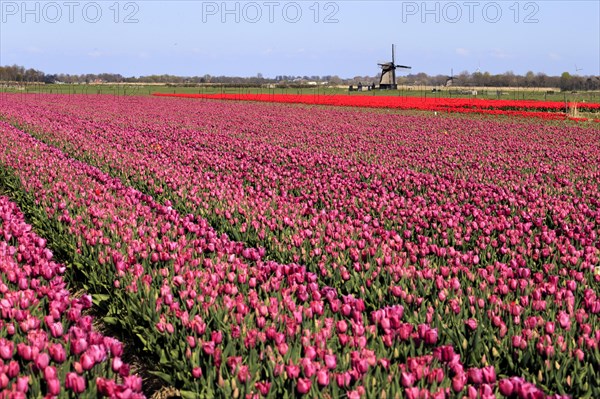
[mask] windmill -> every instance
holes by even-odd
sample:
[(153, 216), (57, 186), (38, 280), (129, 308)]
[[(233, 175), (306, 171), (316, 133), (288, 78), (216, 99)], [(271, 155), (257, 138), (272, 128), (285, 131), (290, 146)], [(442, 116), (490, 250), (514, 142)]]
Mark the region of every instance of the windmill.
[(455, 79), (457, 79), (458, 78), (453, 75), (453, 69), (451, 69), (451, 74), (446, 79), (445, 86), (448, 87), (453, 85)]
[(575, 65), (575, 73), (577, 74), (578, 72), (583, 70), (583, 68), (578, 68), (576, 64)]
[(411, 66), (397, 65), (395, 63), (395, 47), (392, 43), (392, 61), (385, 63), (378, 63), (382, 70), (379, 85), (379, 90), (393, 90), (397, 89), (396, 77), (395, 72), (396, 68), (400, 68), (411, 69)]

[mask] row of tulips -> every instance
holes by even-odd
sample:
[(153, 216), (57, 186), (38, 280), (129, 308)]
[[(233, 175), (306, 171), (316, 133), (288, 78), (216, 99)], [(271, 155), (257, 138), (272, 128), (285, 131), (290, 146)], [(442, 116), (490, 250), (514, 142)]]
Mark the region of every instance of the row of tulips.
[[(155, 96), (246, 101), (307, 104), (314, 105), (328, 105), (354, 107), (408, 109), (470, 113), (519, 116), (529, 118), (558, 119), (567, 119), (568, 107), (575, 105), (562, 102), (523, 100), (495, 100), (455, 98), (435, 98), (388, 96), (358, 96), (336, 95), (322, 95), (256, 94), (184, 94), (154, 93)], [(577, 106), (580, 111), (589, 112), (600, 112), (600, 103), (578, 103)], [(578, 118), (583, 121), (588, 118)], [(600, 119), (592, 119), (599, 122)]]
[(122, 398), (143, 398), (141, 391), (141, 378), (130, 374), (130, 366), (122, 361), (123, 347), (119, 341), (101, 334), (93, 329), (91, 316), (84, 314), (92, 305), (91, 295), (85, 294), (76, 298), (68, 290), (63, 277), (65, 266), (54, 261), (52, 252), (46, 247), (46, 240), (35, 234), (16, 205), (0, 195), (0, 270), (1, 274), (0, 291), (2, 295), (0, 302), (0, 398), (72, 397), (76, 396)]
[[(511, 171), (505, 157), (492, 155), (481, 161), (482, 170), (465, 170), (449, 162), (464, 142), (455, 138), (455, 130), (463, 140), (476, 128), (490, 129), (490, 123), (469, 125), (463, 121), (445, 120), (447, 130), (426, 136), (429, 144), (450, 146), (450, 153), (438, 153), (444, 162), (427, 166), (436, 174), (449, 170), (482, 183), (466, 183), (398, 169), (406, 159), (374, 151), (372, 143), (385, 120), (345, 112), (321, 111), (328, 124), (343, 125), (349, 117), (377, 124), (373, 134), (359, 125), (363, 139), (346, 126), (340, 140), (328, 144), (316, 133), (326, 125), (308, 121), (312, 136), (303, 131), (285, 136), (276, 120), (280, 113), (295, 122), (310, 115), (306, 111), (264, 106), (236, 106), (246, 121), (270, 119), (265, 130), (244, 128), (239, 113), (213, 102), (200, 109), (184, 101), (167, 102), (172, 115), (162, 110), (165, 104), (152, 100), (131, 100), (126, 107), (129, 113), (119, 115), (123, 104), (109, 101), (72, 102), (50, 100), (42, 105), (10, 103), (5, 112), (13, 119), (20, 119), (34, 134), (170, 202), (175, 208), (197, 213), (207, 208), (216, 215), (234, 236), (265, 244), (268, 256), (299, 257), (323, 281), (340, 291), (363, 298), (369, 310), (377, 310), (377, 304), (402, 303), (410, 312), (403, 316), (411, 322), (390, 329), (386, 320), (379, 334), (384, 347), (414, 333), (452, 344), (471, 368), (487, 367), (486, 354), (506, 372), (526, 373), (556, 391), (593, 391), (597, 348), (597, 302), (591, 270), (597, 263), (597, 239), (587, 227), (598, 194), (590, 184), (597, 172), (573, 163), (569, 141), (543, 125), (533, 127), (548, 136), (549, 146), (560, 142), (565, 149), (536, 166), (546, 172), (548, 181), (532, 172)], [(504, 224), (491, 235), (501, 245), (484, 250), (467, 239), (457, 246), (458, 235), (446, 236), (423, 224), (423, 218), (436, 220), (450, 232), (484, 230), (486, 224)], [(254, 235), (243, 234), (240, 222), (270, 211), (274, 203), (285, 212), (275, 217), (284, 223), (273, 228), (266, 223), (262, 239), (256, 226)], [(516, 187), (513, 192), (487, 190), (490, 165), (508, 171), (499, 179)], [(391, 168), (354, 161), (344, 139), (362, 145), (366, 153)], [(408, 123), (422, 131), (432, 123), (425, 119), (396, 117), (395, 136), (403, 138), (397, 124)], [(594, 131), (574, 128), (572, 134), (592, 143), (587, 159), (594, 159)], [(389, 199), (390, 212), (383, 215), (372, 197), (362, 197), (361, 190)], [(423, 207), (433, 199), (426, 213), (411, 215), (402, 212), (395, 221), (394, 207), (400, 212), (412, 203)], [(441, 190), (459, 192), (461, 203), (450, 206), (434, 193)], [(295, 199), (315, 192), (308, 200), (322, 209), (310, 214)], [(476, 147), (497, 147), (498, 137), (477, 137)], [(562, 252), (562, 247), (568, 251), (538, 264), (532, 256)], [(568, 170), (576, 175), (573, 186), (557, 178)], [(569, 196), (581, 196), (579, 209), (568, 208)], [(400, 189), (409, 202), (398, 202), (390, 192)], [(277, 247), (269, 237), (290, 241), (290, 245)], [(553, 359), (556, 371), (544, 374), (530, 371), (551, 367)], [(364, 206), (348, 209), (347, 195)], [(534, 190), (541, 197), (539, 202), (518, 187)], [(518, 142), (527, 151), (535, 134)], [(334, 257), (325, 245), (342, 243)], [(278, 162), (258, 154), (274, 154), (288, 162)], [(311, 158), (308, 150), (317, 145), (321, 146), (317, 157)], [(411, 331), (419, 324), (434, 326), (426, 331)], [(336, 262), (347, 270), (323, 270)], [(455, 220), (450, 213), (467, 214), (467, 220)], [(395, 172), (403, 173), (401, 181), (386, 178)], [(585, 252), (567, 254), (581, 245), (587, 245)], [(537, 143), (533, 150), (546, 154), (545, 147)], [(506, 261), (489, 257), (507, 254)], [(383, 227), (378, 220), (398, 224)], [(326, 238), (313, 242), (309, 238), (320, 235)], [(295, 246), (296, 234), (305, 240)], [(272, 182), (277, 182), (277, 192), (271, 192)], [(362, 250), (375, 246), (373, 254)], [(286, 150), (294, 145), (307, 148)], [(548, 220), (533, 218), (538, 213)], [(280, 140), (277, 146), (265, 143)], [(201, 128), (213, 130), (203, 135)], [(477, 199), (492, 196), (483, 203)], [(368, 213), (357, 214), (364, 207)], [(504, 201), (510, 206), (497, 206)]]

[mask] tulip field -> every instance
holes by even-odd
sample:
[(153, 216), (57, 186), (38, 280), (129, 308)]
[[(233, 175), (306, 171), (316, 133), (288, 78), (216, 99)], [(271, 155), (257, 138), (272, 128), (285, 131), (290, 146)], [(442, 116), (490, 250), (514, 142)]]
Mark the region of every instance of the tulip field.
[[(296, 95), (284, 94), (250, 94), (246, 93), (232, 94), (212, 94), (154, 93), (155, 96), (246, 101), (324, 105), (411, 110), (424, 110), (444, 112), (497, 115), (505, 115), (529, 118), (539, 118), (549, 120), (563, 120), (568, 119), (583, 122), (587, 121), (600, 122), (600, 103), (590, 102), (571, 103), (556, 101), (514, 100), (488, 100), (479, 98), (417, 97), (358, 95), (318, 95), (300, 94)], [(571, 106), (596, 116), (592, 118), (568, 116)]]
[(174, 388), (182, 398), (523, 398), (600, 398), (600, 130), (597, 123), (490, 116), (422, 113), (387, 113), (366, 109), (181, 98), (4, 94), (0, 100), (0, 398), (151, 397), (160, 385)]

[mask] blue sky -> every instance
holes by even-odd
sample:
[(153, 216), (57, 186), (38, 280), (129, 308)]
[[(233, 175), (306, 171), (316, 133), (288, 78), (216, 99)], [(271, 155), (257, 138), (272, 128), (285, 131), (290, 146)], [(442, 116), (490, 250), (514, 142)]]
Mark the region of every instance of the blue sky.
[(52, 73), (89, 73), (112, 72), (128, 76), (156, 74), (254, 76), (260, 73), (269, 78), (278, 75), (337, 75), (344, 78), (378, 73), (377, 62), (389, 61), (391, 42), (396, 44), (396, 62), (412, 66), (411, 73), (446, 74), (477, 70), (501, 73), (511, 70), (519, 75), (531, 71), (557, 75), (567, 70), (570, 74), (600, 75), (600, 1), (405, 1), (300, 1), (275, 0), (239, 1), (102, 1), (70, 0), (44, 1), (0, 0), (0, 65), (18, 64)]

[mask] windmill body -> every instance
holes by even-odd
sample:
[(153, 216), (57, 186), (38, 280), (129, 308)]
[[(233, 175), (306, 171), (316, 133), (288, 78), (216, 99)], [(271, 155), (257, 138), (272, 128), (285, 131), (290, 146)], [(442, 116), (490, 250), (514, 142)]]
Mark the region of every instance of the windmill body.
[(453, 75), (453, 69), (451, 69), (451, 73), (450, 76), (447, 77), (446, 80), (445, 86), (448, 87), (452, 86), (454, 82), (454, 81), (458, 78)]
[(384, 64), (378, 64), (381, 66), (382, 70), (379, 85), (379, 89), (397, 89), (395, 70), (396, 69), (393, 63), (389, 62)]
[(395, 64), (394, 45), (392, 45), (392, 62), (382, 63), (377, 64), (382, 68), (379, 84), (379, 90), (396, 90), (397, 88), (395, 69), (399, 68), (403, 68), (410, 69), (410, 66), (398, 65)]

